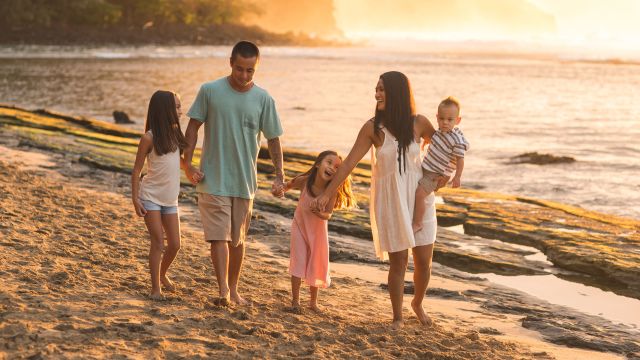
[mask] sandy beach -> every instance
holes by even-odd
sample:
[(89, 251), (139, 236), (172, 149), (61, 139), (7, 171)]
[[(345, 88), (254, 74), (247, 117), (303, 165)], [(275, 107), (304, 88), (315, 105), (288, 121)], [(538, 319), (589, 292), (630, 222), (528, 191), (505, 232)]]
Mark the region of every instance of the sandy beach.
[[(289, 311), (288, 243), (288, 218), (258, 210), (254, 216), (241, 289), (252, 305), (244, 307), (219, 307), (212, 304), (217, 291), (208, 254), (208, 247), (202, 240), (196, 208), (189, 201), (181, 205), (182, 248), (170, 271), (170, 276), (179, 288), (163, 302), (148, 300), (149, 285), (147, 267), (148, 239), (142, 220), (136, 217), (127, 195), (129, 176), (99, 169), (78, 162), (75, 157), (19, 146), (17, 139), (3, 137), (0, 150), (0, 234), (0, 273), (0, 358), (120, 358), (135, 359), (164, 358), (330, 358), (501, 359), (618, 359), (624, 357), (615, 354), (569, 348), (545, 342), (539, 333), (521, 327), (522, 316), (499, 314), (465, 301), (427, 297), (426, 305), (437, 324), (431, 328), (422, 328), (409, 309), (409, 296), (405, 297), (406, 327), (398, 332), (389, 331), (390, 307), (387, 293), (379, 284), (385, 283), (386, 265), (351, 263), (332, 263), (333, 286), (320, 292), (321, 315), (308, 311), (298, 314)], [(442, 267), (436, 263), (431, 287), (453, 292), (484, 291), (482, 287), (469, 281), (438, 277)], [(257, 196), (267, 196), (262, 189)]]

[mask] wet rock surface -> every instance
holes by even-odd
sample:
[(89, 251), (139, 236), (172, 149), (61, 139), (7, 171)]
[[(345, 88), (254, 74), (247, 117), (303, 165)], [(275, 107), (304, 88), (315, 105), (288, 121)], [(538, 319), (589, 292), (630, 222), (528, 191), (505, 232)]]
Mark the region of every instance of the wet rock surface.
[[(639, 298), (640, 255), (637, 250), (640, 246), (640, 225), (638, 221), (592, 212), (562, 204), (527, 198), (460, 189), (444, 189), (439, 192), (445, 203), (438, 205), (438, 224), (448, 226), (463, 225), (465, 234), (440, 228), (434, 258), (436, 262), (470, 273), (491, 273), (513, 275), (549, 273), (606, 288), (611, 286), (618, 293)], [(4, 132), (11, 135), (12, 146), (45, 149), (60, 161), (53, 165), (68, 177), (96, 176), (97, 172), (123, 193), (127, 193), (129, 185), (128, 174), (133, 163), (137, 142), (135, 133), (92, 120), (48, 112), (30, 112), (10, 107), (0, 107), (0, 126)], [(611, 351), (637, 359), (639, 351), (637, 333), (601, 319), (537, 300), (513, 290), (492, 286), (482, 291), (457, 291), (435, 288), (428, 289), (429, 296), (473, 302), (492, 312), (523, 315), (523, 327), (540, 332), (548, 341), (569, 346)], [(359, 239), (371, 239), (367, 204), (369, 176), (369, 164), (358, 165), (353, 174), (354, 186), (360, 205), (359, 210), (335, 213), (330, 226), (331, 261), (352, 261), (379, 264), (373, 255), (371, 243)], [(290, 193), (283, 199), (274, 199), (268, 194), (273, 176), (267, 172), (261, 172), (255, 206), (256, 211), (251, 228), (252, 233), (282, 238), (289, 225), (285, 220), (276, 225), (270, 219), (279, 215), (289, 221), (295, 209), (298, 194)], [(287, 178), (308, 170), (315, 158), (313, 154), (288, 150), (285, 156)], [(486, 285), (486, 280), (441, 268), (435, 270), (436, 276), (455, 278)], [(516, 246), (520, 244), (533, 247), (545, 253), (554, 266), (544, 261), (527, 259), (532, 251)], [(180, 200), (195, 203), (193, 190), (185, 188)], [(263, 169), (268, 170), (269, 160), (263, 148), (259, 161)], [(288, 242), (276, 245), (281, 253), (288, 253)], [(497, 329), (478, 329), (479, 334), (494, 334)], [(63, 284), (67, 279), (56, 277), (52, 281)], [(407, 283), (406, 292), (412, 293), (412, 283)], [(69, 166), (69, 162), (85, 164)], [(573, 270), (567, 273), (557, 268)], [(269, 213), (269, 219), (260, 213)]]
[(557, 156), (550, 154), (546, 154), (535, 152), (528, 152), (515, 156), (511, 157), (509, 161), (510, 164), (533, 164), (538, 165), (557, 164), (561, 164), (572, 163), (576, 161), (574, 158), (566, 156)]
[(512, 289), (498, 286), (490, 286), (482, 291), (467, 290), (463, 293), (470, 301), (478, 303), (485, 309), (502, 313), (522, 316), (522, 327), (540, 332), (547, 341), (557, 344), (572, 347), (619, 353), (631, 358), (640, 356), (640, 335), (637, 329), (632, 329), (620, 324), (614, 324), (599, 317), (578, 312), (569, 308), (551, 304)]
[[(465, 234), (533, 247), (543, 252), (555, 267), (584, 275), (580, 281), (620, 294), (640, 299), (640, 251), (640, 221), (598, 213), (558, 203), (528, 198), (464, 190), (443, 189), (440, 193), (445, 203), (464, 210), (465, 218), (463, 224)], [(438, 217), (446, 217), (447, 213), (441, 213)]]

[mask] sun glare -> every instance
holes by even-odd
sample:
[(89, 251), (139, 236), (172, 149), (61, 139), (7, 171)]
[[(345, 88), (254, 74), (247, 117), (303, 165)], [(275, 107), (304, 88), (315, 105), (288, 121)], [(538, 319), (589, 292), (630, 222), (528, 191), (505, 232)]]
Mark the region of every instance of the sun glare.
[(612, 0), (605, 2), (597, 0), (514, 0), (508, 3), (495, 0), (463, 0), (441, 3), (412, 0), (398, 0), (394, 2), (355, 0), (335, 0), (336, 21), (347, 37), (356, 40), (365, 40), (371, 43), (396, 39), (452, 42), (465, 41), (496, 42), (504, 41), (548, 46), (554, 48), (582, 48), (587, 52), (640, 54), (640, 23), (636, 21), (640, 16), (640, 0)]

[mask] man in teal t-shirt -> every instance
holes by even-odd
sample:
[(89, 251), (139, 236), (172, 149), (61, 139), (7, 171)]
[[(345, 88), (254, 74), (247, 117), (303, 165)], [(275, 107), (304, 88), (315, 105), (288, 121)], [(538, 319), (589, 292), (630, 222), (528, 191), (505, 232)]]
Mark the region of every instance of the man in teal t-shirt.
[[(186, 174), (192, 183), (197, 184), (198, 205), (204, 230), (205, 240), (211, 243), (211, 259), (215, 270), (220, 292), (219, 302), (225, 306), (230, 301), (240, 304), (247, 303), (238, 293), (237, 289), (245, 251), (244, 244), (250, 221), (254, 195), (257, 188), (257, 160), (262, 133), (268, 141), (268, 147), (276, 172), (276, 178), (272, 186), (272, 195), (279, 197), (283, 196), (284, 190), (283, 159), (279, 137), (283, 134), (274, 101), (266, 91), (253, 83), (252, 79), (259, 60), (259, 48), (249, 41), (240, 41), (233, 48), (230, 59), (231, 75), (202, 85), (188, 113), (190, 120), (185, 134), (189, 146), (185, 150)], [(204, 124), (204, 140), (199, 170), (191, 165), (192, 157), (197, 142), (198, 130)]]

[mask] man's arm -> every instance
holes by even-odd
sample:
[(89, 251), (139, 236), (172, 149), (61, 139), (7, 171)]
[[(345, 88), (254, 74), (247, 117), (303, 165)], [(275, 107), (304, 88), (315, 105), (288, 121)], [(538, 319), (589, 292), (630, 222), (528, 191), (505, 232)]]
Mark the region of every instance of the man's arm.
[(188, 146), (184, 149), (182, 161), (183, 161), (182, 167), (184, 168), (186, 176), (194, 185), (200, 182), (203, 178), (203, 174), (196, 168), (192, 164), (193, 153), (194, 153), (196, 147), (198, 135), (198, 131), (203, 122), (190, 118), (187, 128), (185, 132), (185, 138)]
[(268, 140), (268, 147), (269, 153), (273, 163), (275, 169), (275, 173), (276, 177), (272, 186), (272, 194), (277, 197), (282, 197), (284, 194), (284, 183), (283, 160), (283, 155), (280, 142), (279, 137), (276, 137)]

